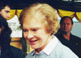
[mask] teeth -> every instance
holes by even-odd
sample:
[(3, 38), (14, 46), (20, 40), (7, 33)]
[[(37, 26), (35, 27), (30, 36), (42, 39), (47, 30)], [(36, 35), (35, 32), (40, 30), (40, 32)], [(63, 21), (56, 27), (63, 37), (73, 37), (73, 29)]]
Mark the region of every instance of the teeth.
[(30, 42), (34, 42), (35, 40), (34, 41), (30, 41)]
[(38, 40), (32, 40), (34, 41), (30, 41), (30, 42), (34, 42)]

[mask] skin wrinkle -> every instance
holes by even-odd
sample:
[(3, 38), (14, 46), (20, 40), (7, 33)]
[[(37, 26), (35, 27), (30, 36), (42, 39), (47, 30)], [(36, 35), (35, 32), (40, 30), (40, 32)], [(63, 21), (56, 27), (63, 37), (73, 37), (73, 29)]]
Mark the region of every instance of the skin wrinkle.
[[(55, 34), (59, 28), (60, 26), (60, 25), (58, 22), (57, 24), (58, 20), (54, 11), (55, 11), (52, 7), (46, 4), (39, 4), (41, 3), (32, 5), (32, 7), (30, 6), (26, 8), (21, 12), (19, 20), (22, 28), (24, 37), (29, 43), (31, 47), (31, 48), (39, 50), (37, 51), (39, 52), (46, 47), (46, 46), (52, 39), (51, 35)], [(38, 5), (42, 5), (42, 7), (40, 6)]]

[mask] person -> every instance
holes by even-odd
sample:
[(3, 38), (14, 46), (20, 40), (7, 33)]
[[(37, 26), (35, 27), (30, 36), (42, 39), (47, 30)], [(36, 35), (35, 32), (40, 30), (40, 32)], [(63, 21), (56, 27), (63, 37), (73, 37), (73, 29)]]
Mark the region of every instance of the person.
[(22, 54), (22, 50), (19, 49), (10, 45), (11, 39), (10, 35), (12, 31), (9, 27), (7, 22), (6, 19), (7, 19), (11, 16), (9, 15), (10, 9), (11, 8), (7, 5), (6, 5), (1, 8), (0, 6), (0, 58), (24, 58), (24, 55)]
[(1, 6), (0, 7), (0, 14), (3, 18), (7, 20), (10, 16), (9, 12), (10, 14), (10, 5), (5, 4)]
[(78, 58), (78, 56), (72, 52), (69, 48), (61, 44), (59, 40), (58, 40), (56, 36), (51, 36), (56, 33), (60, 26), (60, 25), (57, 19), (56, 13), (54, 9), (54, 8), (49, 5), (45, 3), (37, 3), (35, 4), (34, 4), (24, 9), (23, 10), (20, 15), (19, 21), (20, 23), (20, 28), (22, 29), (24, 38), (27, 40), (27, 43), (28, 41), (31, 47), (31, 48), (35, 49), (30, 53), (24, 58)]
[(71, 31), (73, 26), (73, 22), (72, 18), (68, 16), (65, 16), (61, 18), (60, 25), (61, 26), (60, 31), (58, 35), (56, 35), (57, 37), (62, 43), (63, 44), (70, 48), (76, 55), (78, 55), (79, 58), (81, 58), (81, 38), (78, 37), (72, 34)]

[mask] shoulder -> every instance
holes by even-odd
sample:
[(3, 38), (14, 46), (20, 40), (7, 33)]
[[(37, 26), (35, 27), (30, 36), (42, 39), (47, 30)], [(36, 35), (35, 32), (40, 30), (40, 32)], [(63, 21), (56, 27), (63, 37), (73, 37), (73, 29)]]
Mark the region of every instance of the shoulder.
[(65, 57), (70, 58), (78, 58), (78, 56), (74, 53), (67, 47), (59, 42), (57, 45), (56, 49), (57, 51), (56, 50), (57, 55), (61, 58), (67, 58)]
[(22, 50), (13, 46), (10, 46), (10, 49), (14, 51), (20, 51)]
[(33, 58), (35, 53), (34, 54), (34, 50), (27, 55), (26, 56), (25, 58)]
[(10, 50), (13, 56), (19, 58), (23, 58), (24, 56), (21, 49), (15, 48), (17, 47), (10, 46)]
[(61, 33), (54, 35), (58, 38), (62, 38), (63, 37), (62, 33)]
[(81, 38), (77, 36), (71, 34), (71, 36), (73, 39), (74, 40), (78, 42), (81, 42)]
[(61, 50), (63, 51), (61, 52), (63, 57), (64, 54), (65, 58), (67, 56), (69, 58), (78, 58), (78, 57), (72, 50), (67, 47), (63, 45)]
[(75, 35), (71, 34), (71, 38), (72, 37), (76, 39), (80, 39), (81, 41), (81, 38)]

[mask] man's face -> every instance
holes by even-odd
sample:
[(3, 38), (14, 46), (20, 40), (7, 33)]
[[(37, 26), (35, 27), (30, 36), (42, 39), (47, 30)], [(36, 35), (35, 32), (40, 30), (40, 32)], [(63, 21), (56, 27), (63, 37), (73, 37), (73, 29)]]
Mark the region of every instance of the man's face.
[(71, 19), (69, 18), (65, 18), (61, 25), (61, 28), (64, 33), (69, 33), (71, 30), (73, 26), (72, 22), (71, 24)]
[(9, 15), (10, 11), (10, 7), (9, 6), (5, 6), (0, 12), (1, 16), (7, 20), (10, 16), (10, 13)]
[(37, 20), (37, 19), (36, 18), (32, 18), (28, 20), (26, 19), (29, 19), (25, 17), (23, 23), (23, 30), (24, 38), (28, 41), (30, 45), (33, 49), (37, 49), (41, 51), (48, 43), (49, 41), (50, 34), (48, 33), (47, 32), (45, 27), (44, 24), (40, 23), (42, 22), (40, 21), (38, 21), (39, 19), (40, 20), (40, 18)]

